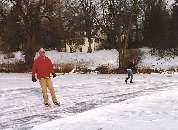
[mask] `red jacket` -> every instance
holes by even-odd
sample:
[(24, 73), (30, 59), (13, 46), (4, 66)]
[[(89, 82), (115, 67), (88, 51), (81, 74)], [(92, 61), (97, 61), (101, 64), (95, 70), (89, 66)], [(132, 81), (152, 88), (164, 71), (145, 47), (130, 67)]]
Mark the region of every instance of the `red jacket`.
[(50, 59), (47, 57), (46, 56), (44, 57), (39, 56), (34, 62), (32, 69), (32, 76), (36, 76), (34, 75), (37, 74), (37, 78), (39, 79), (42, 78), (46, 78), (50, 77), (50, 73), (53, 73), (54, 72), (53, 67), (53, 65)]

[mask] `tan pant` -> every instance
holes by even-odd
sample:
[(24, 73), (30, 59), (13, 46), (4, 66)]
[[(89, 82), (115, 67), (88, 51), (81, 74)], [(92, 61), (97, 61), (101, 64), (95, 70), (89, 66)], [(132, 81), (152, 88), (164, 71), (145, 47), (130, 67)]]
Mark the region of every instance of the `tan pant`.
[(52, 84), (52, 82), (50, 78), (44, 79), (46, 78), (41, 78), (39, 81), (41, 86), (44, 102), (44, 103), (48, 103), (48, 97), (47, 90), (48, 88), (50, 92), (52, 97), (53, 102), (57, 102), (57, 100), (54, 88)]

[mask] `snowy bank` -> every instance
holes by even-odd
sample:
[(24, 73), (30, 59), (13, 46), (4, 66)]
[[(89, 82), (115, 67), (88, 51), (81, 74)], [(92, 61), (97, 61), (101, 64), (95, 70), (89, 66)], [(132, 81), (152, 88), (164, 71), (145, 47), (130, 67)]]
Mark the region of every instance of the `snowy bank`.
[(158, 55), (151, 55), (151, 49), (149, 48), (141, 48), (140, 50), (142, 55), (141, 58), (141, 59), (138, 65), (136, 65), (140, 68), (152, 69), (163, 70), (170, 70), (177, 69), (178, 67), (178, 56), (170, 57), (172, 56), (167, 56), (167, 55), (163, 57), (159, 57)]
[(46, 53), (52, 60), (54, 64), (66, 64), (81, 65), (86, 66), (86, 67), (91, 69), (95, 69), (99, 66), (103, 65), (110, 66), (112, 68), (117, 68), (118, 66), (118, 56), (119, 54), (117, 50), (99, 50), (101, 51), (96, 51), (93, 53), (81, 53), (83, 52), (71, 53), (62, 52), (52, 51), (47, 51)]
[(4, 53), (0, 52), (0, 64), (14, 64), (21, 61), (24, 62), (25, 62), (25, 55), (23, 55), (21, 51), (19, 51), (11, 53), (7, 54), (2, 54)]
[[(96, 51), (93, 53), (85, 53), (81, 52), (73, 53), (59, 52), (55, 50), (50, 51), (46, 51), (47, 56), (51, 58), (53, 63), (56, 64), (72, 64), (75, 66), (84, 66), (89, 69), (94, 70), (98, 67), (103, 65), (105, 66), (109, 66), (110, 69), (118, 68), (119, 66), (119, 54), (117, 50), (113, 49), (114, 50), (102, 50)], [(173, 56), (167, 55), (163, 57), (162, 58), (157, 55), (152, 55), (151, 53), (151, 49), (149, 48), (139, 48), (141, 56), (140, 54), (141, 59), (136, 67), (148, 69), (166, 70), (177, 69), (178, 67), (178, 56)], [(0, 56), (0, 64), (14, 64), (20, 61), (25, 61), (24, 56), (22, 53), (23, 52), (17, 51), (19, 52), (13, 52), (11, 56), (6, 55), (1, 53)]]

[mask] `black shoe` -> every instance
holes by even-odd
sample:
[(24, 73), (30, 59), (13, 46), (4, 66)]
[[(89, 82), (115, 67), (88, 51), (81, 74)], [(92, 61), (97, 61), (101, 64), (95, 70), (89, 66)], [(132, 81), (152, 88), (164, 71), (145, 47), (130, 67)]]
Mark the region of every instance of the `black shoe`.
[(135, 83), (132, 81), (130, 81), (130, 83)]
[(60, 103), (56, 102), (54, 102), (55, 105), (60, 106)]
[(45, 106), (48, 107), (51, 105), (49, 103), (45, 103)]
[(127, 84), (127, 80), (125, 80), (126, 85)]

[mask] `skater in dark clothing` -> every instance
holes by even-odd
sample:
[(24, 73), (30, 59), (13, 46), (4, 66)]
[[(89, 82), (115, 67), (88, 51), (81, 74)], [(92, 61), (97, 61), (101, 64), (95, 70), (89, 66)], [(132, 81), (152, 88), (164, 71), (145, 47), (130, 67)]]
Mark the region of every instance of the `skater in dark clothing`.
[(133, 81), (133, 70), (135, 66), (133, 62), (130, 61), (128, 64), (127, 71), (128, 77), (126, 77), (125, 82), (127, 85), (127, 81), (130, 77), (130, 83), (133, 83), (132, 79)]

